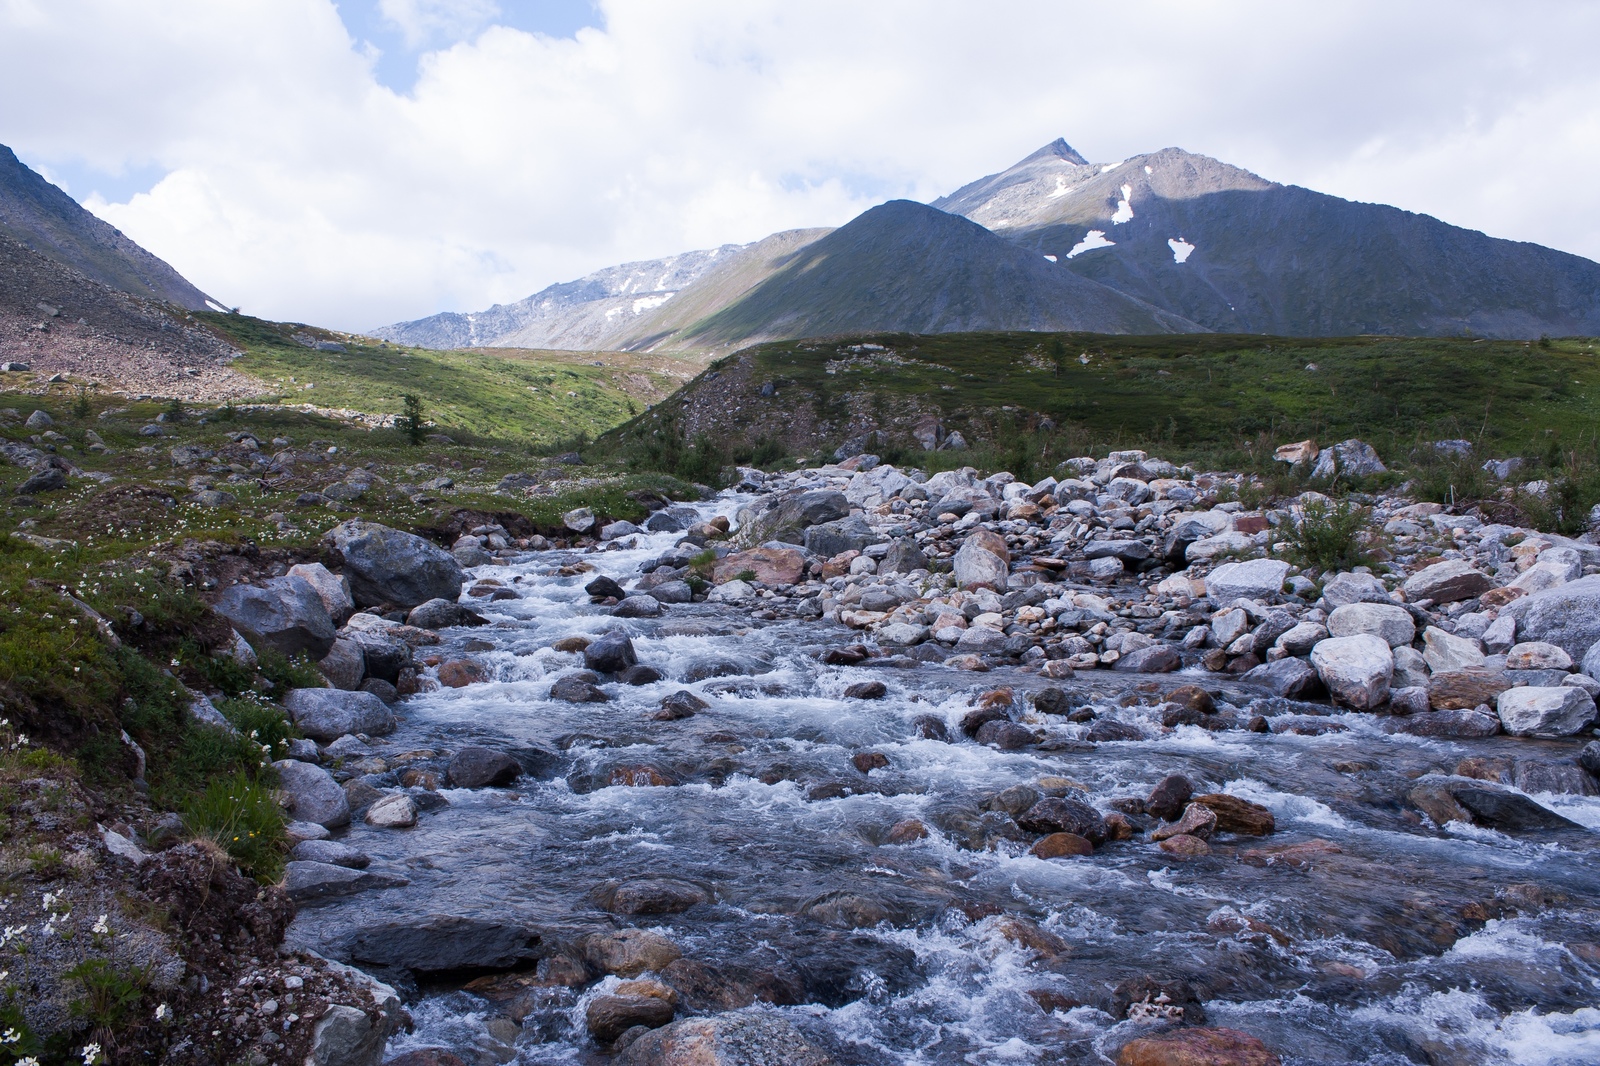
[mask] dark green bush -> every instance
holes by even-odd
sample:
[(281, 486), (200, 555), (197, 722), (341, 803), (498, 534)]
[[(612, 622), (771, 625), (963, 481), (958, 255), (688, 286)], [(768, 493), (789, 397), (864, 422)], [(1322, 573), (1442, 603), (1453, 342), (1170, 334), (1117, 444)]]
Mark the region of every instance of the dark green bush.
[(1305, 505), (1299, 522), (1286, 530), (1282, 540), (1284, 555), (1300, 567), (1327, 572), (1349, 570), (1357, 566), (1373, 566), (1377, 560), (1376, 536), (1367, 510), (1345, 499), (1330, 506), (1316, 499)]
[(212, 840), (237, 862), (242, 870), (267, 884), (281, 875), (284, 858), (284, 817), (269, 786), (241, 772), (226, 778), (211, 781), (203, 792), (190, 798), (182, 807), (185, 829), (196, 837)]

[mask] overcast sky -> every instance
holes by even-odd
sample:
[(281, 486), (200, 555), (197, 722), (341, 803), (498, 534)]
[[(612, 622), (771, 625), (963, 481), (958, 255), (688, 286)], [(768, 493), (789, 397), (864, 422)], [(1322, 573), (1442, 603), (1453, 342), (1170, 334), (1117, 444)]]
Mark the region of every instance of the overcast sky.
[(926, 200), (1008, 165), (1059, 135), (1097, 163), (1174, 145), (1243, 166), (1271, 179), (1436, 215), (1448, 222), (1600, 258), (1600, 4), (1585, 2), (1160, 2), (1078, 3), (1059, 0), (311, 0), (0, 0), (0, 142), (216, 297), (261, 316), (358, 330), (443, 310), (477, 310), (614, 263), (758, 238), (779, 229), (834, 224), (894, 196)]

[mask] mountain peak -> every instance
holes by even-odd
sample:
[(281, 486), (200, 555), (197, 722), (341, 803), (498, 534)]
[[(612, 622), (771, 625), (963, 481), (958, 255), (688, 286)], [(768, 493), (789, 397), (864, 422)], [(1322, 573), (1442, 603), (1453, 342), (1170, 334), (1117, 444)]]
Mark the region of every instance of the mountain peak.
[(1054, 158), (1080, 166), (1088, 166), (1088, 161), (1074, 149), (1060, 137), (1034, 152), (1017, 163), (1012, 169), (1025, 166), (1032, 163)]

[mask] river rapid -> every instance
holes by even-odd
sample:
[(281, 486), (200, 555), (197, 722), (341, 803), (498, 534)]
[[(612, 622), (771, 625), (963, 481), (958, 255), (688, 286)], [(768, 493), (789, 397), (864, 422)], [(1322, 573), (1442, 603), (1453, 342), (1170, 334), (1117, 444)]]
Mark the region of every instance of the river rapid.
[[(341, 958), (352, 934), (369, 926), (449, 915), (529, 926), (552, 953), (592, 932), (637, 925), (671, 939), (702, 980), (680, 994), (679, 1015), (740, 1007), (777, 1011), (842, 1064), (1110, 1062), (1123, 1042), (1169, 1015), (1247, 1031), (1294, 1064), (1574, 1064), (1600, 1061), (1599, 798), (1535, 796), (1591, 832), (1518, 834), (1422, 821), (1402, 800), (1418, 776), (1449, 771), (1464, 757), (1523, 757), (1549, 743), (1500, 737), (1458, 742), (1383, 733), (1371, 714), (1331, 714), (1347, 730), (1316, 735), (1174, 728), (1151, 739), (1086, 743), (1087, 725), (1033, 711), (1025, 695), (1053, 685), (1112, 720), (1148, 721), (1151, 690), (1199, 680), (1241, 708), (1262, 694), (1212, 675), (1151, 677), (1092, 671), (1058, 683), (1013, 667), (978, 674), (901, 658), (880, 666), (824, 666), (818, 652), (860, 639), (837, 623), (755, 617), (761, 604), (684, 603), (653, 619), (615, 619), (582, 589), (599, 573), (626, 584), (679, 536), (643, 533), (604, 550), (539, 552), (472, 572), (516, 590), (517, 598), (474, 604), (493, 624), (444, 632), (444, 657), (471, 655), (492, 673), (487, 682), (428, 691), (403, 701), (399, 731), (372, 744), (381, 756), (482, 745), (517, 752), (530, 773), (508, 789), (451, 790), (409, 830), (353, 825), (341, 838), (410, 883), (302, 908), (289, 943)], [(1037, 859), (995, 797), (1018, 785), (1038, 795), (1080, 793), (1104, 812), (1173, 773), (1270, 808), (1277, 832), (1265, 838), (1215, 836), (1210, 855), (1181, 862), (1139, 835), (1078, 858)], [(446, 1048), (470, 1062), (603, 1063), (612, 1057), (585, 1029), (587, 1002), (617, 986), (614, 975), (588, 984), (527, 983), (515, 997), (462, 990), (460, 981), (400, 983), (416, 1026), (389, 1049)], [(584, 668), (582, 654), (553, 651), (552, 642), (619, 628), (665, 680), (635, 687), (602, 682), (609, 703), (565, 703), (548, 698), (553, 679)], [(983, 692), (1011, 687), (1024, 721), (1051, 739), (1027, 750), (999, 751), (964, 738), (957, 726)], [(627, 914), (605, 907), (616, 887), (641, 880), (678, 884), (705, 897), (686, 909)], [(663, 696), (687, 688), (711, 705), (688, 719), (652, 720)], [(923, 738), (915, 719), (932, 714), (949, 726), (950, 741)], [(700, 506), (702, 517), (732, 514), (742, 498), (730, 494)], [(883, 699), (846, 699), (851, 683), (883, 681)], [(891, 844), (890, 829), (915, 818), (929, 835)], [(864, 774), (851, 763), (859, 753), (882, 753), (888, 764)]]

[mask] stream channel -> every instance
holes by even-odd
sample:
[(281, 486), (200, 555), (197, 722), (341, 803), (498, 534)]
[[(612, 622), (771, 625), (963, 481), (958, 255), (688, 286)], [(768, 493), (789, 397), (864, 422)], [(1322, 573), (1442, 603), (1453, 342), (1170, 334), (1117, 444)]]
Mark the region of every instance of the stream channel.
[[(469, 654), (491, 670), (491, 681), (421, 693), (400, 704), (400, 730), (373, 745), (383, 754), (483, 745), (519, 753), (530, 773), (508, 789), (451, 790), (409, 830), (354, 825), (341, 838), (410, 883), (302, 908), (289, 941), (346, 960), (360, 931), (451, 915), (536, 929), (540, 955), (560, 955), (594, 932), (639, 926), (669, 938), (682, 954), (679, 1015), (740, 1008), (776, 1011), (842, 1064), (1112, 1062), (1118, 1047), (1162, 1012), (1253, 1033), (1290, 1063), (1600, 1063), (1599, 798), (1536, 796), (1591, 832), (1518, 834), (1421, 822), (1403, 799), (1416, 776), (1449, 771), (1462, 757), (1523, 757), (1543, 742), (1502, 738), (1453, 742), (1382, 733), (1367, 714), (1334, 715), (1348, 730), (1318, 736), (1174, 729), (1147, 740), (1084, 744), (1086, 726), (1034, 713), (1025, 694), (1055, 684), (1113, 717), (1142, 720), (1118, 701), (1151, 678), (1094, 671), (1060, 683), (1012, 668), (976, 674), (902, 659), (900, 667), (824, 666), (817, 653), (858, 639), (835, 622), (757, 619), (745, 604), (679, 604), (657, 619), (614, 619), (582, 590), (599, 573), (626, 584), (679, 536), (644, 534), (601, 551), (532, 553), (471, 572), (514, 588), (519, 598), (475, 604), (494, 624), (444, 632), (446, 658)], [(1076, 858), (1038, 859), (990, 798), (1017, 784), (1060, 795), (1075, 787), (1104, 812), (1117, 797), (1143, 797), (1169, 773), (1187, 774), (1198, 792), (1227, 792), (1269, 807), (1278, 827), (1272, 837), (1213, 838), (1211, 854), (1181, 862), (1139, 836)], [(586, 1031), (585, 1006), (619, 979), (561, 984), (562, 959), (549, 959), (510, 998), (382, 970), (405, 994), (416, 1028), (391, 1040), (390, 1053), (442, 1046), (471, 1062), (604, 1063), (612, 1058)], [(604, 682), (609, 703), (552, 702), (550, 682), (584, 667), (582, 654), (554, 652), (553, 641), (622, 627), (665, 680), (636, 687)], [(1014, 752), (979, 746), (956, 728), (978, 694), (1004, 686), (1056, 743)], [(652, 721), (662, 697), (687, 687), (711, 705), (688, 719)], [(951, 741), (921, 738), (915, 718), (932, 714), (949, 725)], [(886, 683), (884, 699), (844, 699), (845, 687), (869, 679)], [(889, 829), (911, 818), (927, 825), (927, 837), (890, 844)], [(859, 752), (881, 752), (889, 764), (864, 775), (850, 761)], [(745, 498), (725, 494), (699, 511), (729, 516)], [(633, 884), (642, 905), (617, 914), (617, 887)], [(1225, 698), (1241, 706), (1261, 695), (1224, 681)], [(1217, 689), (1216, 676), (1167, 675), (1166, 687), (1193, 680)]]

